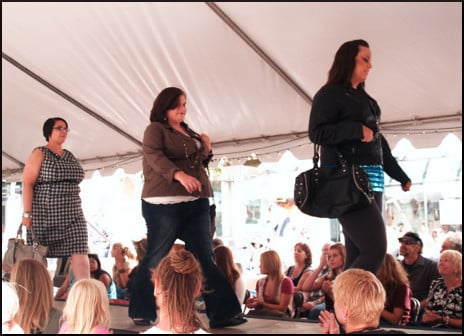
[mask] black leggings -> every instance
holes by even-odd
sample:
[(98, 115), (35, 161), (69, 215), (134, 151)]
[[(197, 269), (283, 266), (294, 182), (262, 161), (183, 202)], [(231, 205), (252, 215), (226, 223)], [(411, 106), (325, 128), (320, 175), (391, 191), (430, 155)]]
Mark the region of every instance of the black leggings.
[(346, 254), (345, 269), (354, 268), (359, 268), (367, 270), (375, 274), (381, 265), (385, 256), (387, 247), (386, 229), (382, 213), (383, 194), (378, 192), (374, 192), (374, 201), (366, 208), (350, 212), (338, 218), (343, 228), (343, 232), (345, 240)]

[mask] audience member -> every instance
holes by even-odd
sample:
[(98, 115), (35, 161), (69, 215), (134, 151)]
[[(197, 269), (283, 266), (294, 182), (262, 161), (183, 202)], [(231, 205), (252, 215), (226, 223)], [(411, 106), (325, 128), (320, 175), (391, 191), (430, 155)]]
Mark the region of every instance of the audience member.
[(441, 253), (438, 265), (438, 270), (441, 277), (432, 281), (426, 302), (426, 308), (422, 318), (422, 322), (427, 325), (438, 326), (443, 325), (462, 329), (462, 254), (454, 250), (446, 250)]
[(293, 282), (294, 286), (294, 295), (293, 299), (294, 305), (295, 310), (298, 311), (301, 307), (303, 303), (305, 298), (305, 294), (302, 288), (305, 280), (312, 272), (311, 268), (312, 262), (312, 253), (310, 247), (306, 243), (301, 242), (294, 244), (294, 258), (295, 264), (291, 266), (286, 270), (285, 275), (291, 278)]
[(423, 242), (417, 233), (416, 233), (410, 231), (405, 233), (402, 237), (398, 239), (400, 243), (400, 255), (404, 257), (401, 263), (408, 274), (413, 297), (417, 298), (421, 303), (421, 310), (425, 309), (425, 301), (431, 284), (433, 280), (437, 279), (439, 275), (436, 262), (421, 255), (422, 254)]
[(53, 288), (52, 278), (47, 268), (42, 262), (32, 259), (23, 259), (16, 262), (11, 273), (11, 281), (18, 285), (18, 294), (20, 307), (15, 319), (26, 334), (55, 334), (58, 332), (60, 319), (62, 315), (62, 311), (54, 307)]
[(452, 232), (454, 232), (450, 230), (450, 225), (448, 224), (441, 224), (441, 229), (440, 234), (443, 236), (445, 236)]
[(399, 262), (391, 254), (387, 253), (380, 268), (377, 273), (377, 276), (384, 288), (386, 293), (386, 297), (385, 306), (381, 314), (381, 319), (393, 325), (405, 326), (409, 323), (410, 317), (412, 292), (409, 286), (409, 280), (406, 272)]
[(315, 281), (329, 273), (328, 260), (328, 256), (332, 242), (328, 242), (323, 245), (319, 265), (305, 280), (302, 287), (303, 292), (308, 292), (308, 298), (303, 304), (297, 317), (307, 318), (311, 320), (317, 320), (320, 312), (321, 311), (326, 309), (325, 304), (325, 293), (322, 287), (322, 281)]
[(59, 257), (61, 258), (57, 258), (57, 260), (55, 272), (53, 279), (52, 279), (54, 288), (55, 287), (61, 287), (61, 286), (64, 281), (70, 270), (71, 261), (71, 257)]
[[(386, 296), (384, 288), (375, 275), (368, 271), (355, 268), (351, 268), (340, 274), (334, 281), (332, 289), (335, 303), (335, 314), (326, 310), (321, 312), (319, 317), (322, 334), (338, 334), (342, 333), (351, 334), (407, 334), (398, 330), (387, 330), (379, 328), (380, 317), (384, 307)], [(338, 322), (343, 329), (341, 332)]]
[(344, 244), (337, 242), (330, 246), (327, 258), (328, 261), (329, 271), (327, 274), (319, 278), (315, 282), (315, 286), (316, 288), (320, 286), (324, 291), (325, 295), (324, 298), (327, 311), (334, 312), (334, 305), (332, 289), (332, 284), (334, 280), (338, 275), (342, 273), (345, 265), (346, 257), (346, 250)]
[(60, 328), (59, 334), (110, 334), (111, 332), (109, 328), (110, 320), (109, 300), (107, 295), (107, 291), (102, 281), (92, 279), (82, 279), (76, 282), (71, 288), (63, 310), (63, 323)]
[(449, 232), (447, 236), (445, 237), (441, 246), (441, 248), (440, 253), (446, 250), (455, 250), (461, 253), (462, 253), (462, 235), (456, 232)]
[(98, 280), (102, 282), (107, 290), (107, 294), (109, 299), (117, 299), (116, 289), (116, 285), (109, 273), (101, 268), (101, 263), (99, 258), (97, 254), (90, 253), (92, 254), (88, 254), (89, 259), (90, 273), (90, 277)]
[(134, 259), (132, 252), (130, 251), (128, 247), (124, 247), (122, 243), (114, 243), (111, 252), (111, 256), (115, 259), (115, 263), (112, 269), (113, 279), (116, 285), (117, 297), (119, 299), (127, 299), (126, 294), (129, 275), (131, 271), (131, 263), (125, 258)]
[(248, 315), (255, 315), (285, 317), (293, 317), (293, 300), (294, 286), (292, 280), (284, 274), (280, 257), (278, 253), (274, 250), (269, 250), (262, 253), (260, 259), (260, 273), (267, 276), (258, 280), (256, 284), (256, 296), (249, 298), (246, 302), (246, 307), (250, 308)]
[(213, 249), (215, 257), (215, 261), (218, 268), (222, 271), (233, 288), (239, 302), (244, 304), (245, 295), (246, 291), (245, 282), (244, 278), (240, 270), (234, 260), (233, 255), (231, 249), (224, 245), (220, 245)]
[(191, 252), (184, 249), (175, 249), (162, 259), (152, 274), (152, 280), (154, 285), (156, 302), (159, 312), (157, 325), (150, 328), (142, 334), (190, 333), (195, 334), (207, 334), (206, 328), (195, 309), (196, 298), (200, 296), (203, 282), (203, 277), (200, 265), (198, 261)]
[(306, 278), (311, 272), (312, 259), (312, 255), (310, 247), (306, 243), (300, 242), (294, 245), (294, 257), (295, 265), (290, 266), (286, 271), (285, 275), (291, 278), (294, 284), (295, 290), (302, 290), (303, 283)]
[(212, 239), (212, 243), (213, 249), (217, 247), (218, 246), (224, 245), (223, 240), (221, 238), (217, 237), (216, 237)]
[(62, 282), (61, 286), (59, 288), (55, 294), (55, 299), (62, 300), (66, 300), (67, 297), (72, 286), (75, 282), (76, 280), (74, 274), (72, 270), (72, 265), (69, 269), (68, 273)]
[(2, 281), (2, 334), (24, 334), (24, 330), (20, 326), (15, 320), (15, 316), (19, 311), (19, 300), (15, 285), (12, 282)]
[(128, 281), (127, 285), (126, 296), (129, 300), (130, 299), (130, 295), (133, 282), (135, 275), (139, 268), (140, 264), (142, 260), (146, 254), (147, 250), (147, 240), (146, 238), (142, 238), (141, 240), (131, 242), (133, 243), (136, 253), (137, 266), (133, 267), (128, 277)]

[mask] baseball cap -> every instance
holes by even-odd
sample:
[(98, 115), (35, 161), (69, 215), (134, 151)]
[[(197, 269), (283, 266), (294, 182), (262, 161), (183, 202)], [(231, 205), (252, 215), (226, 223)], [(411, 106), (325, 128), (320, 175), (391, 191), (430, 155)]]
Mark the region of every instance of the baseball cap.
[(421, 239), (417, 233), (409, 231), (404, 234), (403, 237), (399, 238), (398, 239), (398, 240), (400, 243), (404, 241), (410, 241), (411, 238), (414, 242), (421, 244), (419, 245), (422, 246), (423, 246), (423, 243)]

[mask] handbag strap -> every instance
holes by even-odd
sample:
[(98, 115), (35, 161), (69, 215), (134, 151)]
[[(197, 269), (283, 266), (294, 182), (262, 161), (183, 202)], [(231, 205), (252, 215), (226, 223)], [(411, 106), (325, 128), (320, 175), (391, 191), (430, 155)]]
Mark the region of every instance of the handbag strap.
[[(32, 226), (28, 229), (32, 232), (31, 233), (33, 244), (39, 244), (39, 242), (32, 227)], [(23, 225), (21, 221), (20, 223), (17, 231), (17, 235), (16, 238), (18, 239), (22, 239), (22, 229)]]
[[(320, 157), (319, 152), (321, 149), (321, 145), (314, 143), (314, 149), (313, 162), (313, 166), (314, 168), (318, 168), (318, 162)], [(339, 161), (342, 168), (346, 169), (347, 167), (347, 162), (346, 160), (336, 146), (335, 145), (334, 150), (337, 156), (338, 161)]]

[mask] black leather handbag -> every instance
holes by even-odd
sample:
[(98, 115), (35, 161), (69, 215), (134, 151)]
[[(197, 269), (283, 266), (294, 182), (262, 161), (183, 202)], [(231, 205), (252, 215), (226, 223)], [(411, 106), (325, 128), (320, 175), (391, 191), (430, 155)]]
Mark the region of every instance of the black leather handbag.
[(294, 193), (295, 205), (304, 213), (312, 216), (324, 218), (337, 218), (348, 212), (368, 206), (373, 201), (373, 194), (370, 182), (366, 173), (359, 165), (353, 164), (348, 164), (340, 152), (336, 151), (340, 165), (336, 167), (319, 167), (319, 153), (320, 146), (314, 145), (313, 168), (301, 173), (295, 178)]

